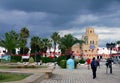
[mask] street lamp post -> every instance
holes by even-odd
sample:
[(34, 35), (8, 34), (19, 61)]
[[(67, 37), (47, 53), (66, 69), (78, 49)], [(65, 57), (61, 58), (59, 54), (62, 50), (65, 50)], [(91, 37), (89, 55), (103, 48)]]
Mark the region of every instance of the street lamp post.
[(110, 58), (112, 58), (112, 48), (113, 48), (117, 45), (114, 43), (107, 43), (106, 45), (107, 49), (110, 49)]

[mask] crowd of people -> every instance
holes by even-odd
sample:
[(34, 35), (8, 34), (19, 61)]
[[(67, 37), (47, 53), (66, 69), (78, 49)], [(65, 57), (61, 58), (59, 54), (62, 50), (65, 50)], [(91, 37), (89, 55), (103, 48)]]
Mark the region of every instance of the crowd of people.
[[(100, 69), (100, 59), (95, 59), (95, 58), (94, 56), (92, 60), (88, 65), (90, 64), (91, 66), (92, 71), (93, 75), (93, 79), (97, 78), (96, 77), (96, 73), (98, 66)], [(107, 74), (109, 69), (110, 70), (109, 73), (112, 74), (112, 63), (114, 62), (112, 58), (112, 57), (106, 59), (106, 65), (105, 63), (106, 67), (106, 72)], [(87, 62), (88, 64), (88, 59)], [(119, 63), (120, 63), (119, 61), (118, 64)], [(120, 65), (120, 64), (119, 64), (119, 65)]]

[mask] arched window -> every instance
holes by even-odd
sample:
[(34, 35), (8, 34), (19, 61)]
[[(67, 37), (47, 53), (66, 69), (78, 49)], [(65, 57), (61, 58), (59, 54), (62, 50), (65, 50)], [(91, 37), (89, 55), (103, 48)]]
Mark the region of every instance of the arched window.
[(90, 33), (92, 33), (92, 30), (90, 30)]
[(94, 41), (90, 41), (90, 44), (94, 44)]

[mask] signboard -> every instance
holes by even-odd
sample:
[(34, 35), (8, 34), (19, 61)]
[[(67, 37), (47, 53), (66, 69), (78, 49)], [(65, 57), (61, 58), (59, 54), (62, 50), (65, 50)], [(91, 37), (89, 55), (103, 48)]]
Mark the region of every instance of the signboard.
[(22, 59), (29, 59), (30, 56), (22, 56)]
[(1, 62), (10, 62), (11, 58), (11, 56), (9, 55), (2, 55), (1, 58)]
[(89, 48), (92, 49), (96, 48), (95, 47), (95, 45), (91, 44)]

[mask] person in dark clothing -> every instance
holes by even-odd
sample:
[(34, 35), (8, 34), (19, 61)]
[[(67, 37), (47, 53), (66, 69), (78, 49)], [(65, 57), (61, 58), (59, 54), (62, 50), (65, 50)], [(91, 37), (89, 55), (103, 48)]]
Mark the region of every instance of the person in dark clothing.
[(96, 77), (97, 65), (98, 67), (97, 60), (96, 62), (95, 58), (94, 56), (91, 62), (91, 67), (93, 74), (93, 79), (97, 78)]
[(112, 74), (112, 62), (113, 62), (112, 58), (108, 58), (106, 62), (107, 69), (110, 68), (110, 74)]
[(100, 59), (97, 59), (97, 62), (100, 69)]

